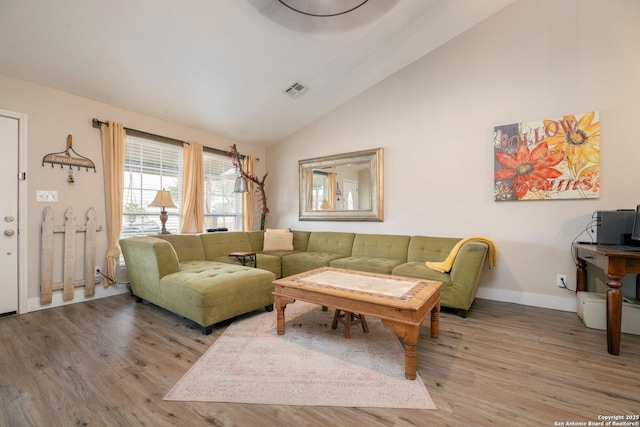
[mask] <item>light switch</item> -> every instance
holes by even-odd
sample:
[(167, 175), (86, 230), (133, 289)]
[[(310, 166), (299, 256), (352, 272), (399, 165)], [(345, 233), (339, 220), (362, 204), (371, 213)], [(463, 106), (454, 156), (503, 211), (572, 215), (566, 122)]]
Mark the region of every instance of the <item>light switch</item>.
[(47, 191), (40, 190), (36, 191), (36, 201), (39, 202), (58, 202), (58, 192), (56, 191)]

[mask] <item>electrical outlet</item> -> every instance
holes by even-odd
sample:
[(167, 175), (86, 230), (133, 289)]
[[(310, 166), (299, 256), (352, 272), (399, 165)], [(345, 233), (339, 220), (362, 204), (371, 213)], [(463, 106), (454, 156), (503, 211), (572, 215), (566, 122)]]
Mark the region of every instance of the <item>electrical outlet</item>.
[(557, 274), (556, 279), (556, 284), (559, 288), (560, 287), (564, 288), (566, 283), (566, 275), (564, 274)]
[(94, 277), (99, 278), (101, 277), (101, 268), (100, 266), (96, 266), (94, 272)]

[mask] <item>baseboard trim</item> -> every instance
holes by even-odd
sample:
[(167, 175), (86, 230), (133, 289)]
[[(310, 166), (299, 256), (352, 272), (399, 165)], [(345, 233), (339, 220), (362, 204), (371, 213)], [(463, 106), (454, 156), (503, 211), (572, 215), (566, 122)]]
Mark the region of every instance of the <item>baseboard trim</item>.
[(83, 287), (76, 288), (74, 292), (74, 298), (69, 301), (64, 301), (62, 291), (54, 291), (52, 295), (52, 301), (50, 304), (42, 305), (39, 297), (28, 299), (28, 310), (29, 312), (77, 303), (113, 296), (129, 292), (125, 284), (118, 283), (105, 288), (102, 286), (95, 286), (95, 295), (92, 297), (85, 297)]
[[(478, 288), (477, 297), (479, 298), (503, 302), (507, 302), (530, 306), (553, 309), (571, 312), (576, 312), (577, 308), (577, 300), (575, 296), (569, 296), (563, 297), (519, 292), (507, 290), (483, 288)], [(67, 301), (63, 301), (63, 295), (61, 291), (52, 293), (52, 304), (42, 305), (39, 297), (28, 299), (28, 310), (29, 312), (98, 299), (117, 295), (129, 292), (125, 284), (118, 284), (105, 288), (101, 286), (96, 286), (94, 297), (84, 297), (84, 288), (76, 288), (73, 300)]]
[(479, 287), (477, 294), (478, 298), (504, 302), (509, 302), (523, 305), (554, 309), (563, 311), (576, 312), (577, 308), (577, 300), (574, 294), (560, 297), (556, 296), (527, 293), (500, 289), (492, 289)]

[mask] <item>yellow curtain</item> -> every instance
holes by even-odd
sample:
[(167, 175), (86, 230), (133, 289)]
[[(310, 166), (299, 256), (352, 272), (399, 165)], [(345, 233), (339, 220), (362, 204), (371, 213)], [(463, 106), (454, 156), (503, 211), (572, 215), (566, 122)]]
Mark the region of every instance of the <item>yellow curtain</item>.
[[(254, 217), (254, 205), (253, 201), (254, 185), (252, 181), (246, 179), (248, 190), (248, 192), (243, 194), (243, 210), (244, 214), (243, 221), (243, 231), (250, 231), (253, 229)], [(242, 167), (245, 173), (249, 175), (255, 175), (254, 166), (255, 160), (253, 156), (245, 156)]]
[(335, 210), (336, 208), (336, 195), (337, 177), (337, 173), (329, 173), (327, 177), (327, 187), (328, 185), (327, 197), (330, 207), (330, 209)]
[(103, 165), (104, 170), (105, 192), (106, 221), (108, 236), (108, 248), (106, 254), (104, 287), (116, 282), (116, 271), (120, 254), (118, 243), (122, 226), (123, 199), (124, 187), (124, 166), (127, 147), (126, 133), (122, 124), (109, 121), (101, 125)]
[(181, 216), (182, 222), (181, 229), (181, 233), (203, 232), (204, 228), (204, 175), (203, 146), (195, 142), (189, 142), (183, 145), (183, 181), (181, 205)]

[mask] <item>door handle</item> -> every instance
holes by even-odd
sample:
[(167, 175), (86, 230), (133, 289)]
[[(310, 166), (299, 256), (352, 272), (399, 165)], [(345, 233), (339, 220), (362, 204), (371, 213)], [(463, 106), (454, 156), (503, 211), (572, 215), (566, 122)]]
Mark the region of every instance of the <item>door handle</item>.
[(14, 235), (14, 230), (5, 230), (4, 233), (5, 236), (9, 236), (10, 237)]
[(4, 219), (5, 222), (12, 222), (14, 221), (14, 217), (12, 216), (5, 216)]

